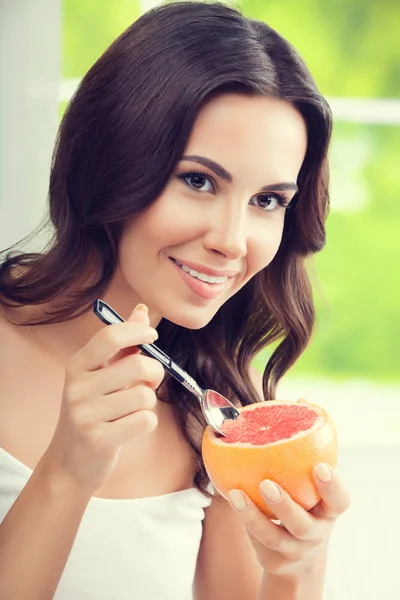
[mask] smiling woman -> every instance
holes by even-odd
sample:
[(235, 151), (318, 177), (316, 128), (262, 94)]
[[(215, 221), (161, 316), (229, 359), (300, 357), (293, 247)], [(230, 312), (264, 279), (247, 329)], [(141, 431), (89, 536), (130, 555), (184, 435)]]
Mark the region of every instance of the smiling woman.
[[(277, 382), (302, 353), (310, 339), (314, 322), (312, 292), (304, 264), (305, 258), (324, 247), (328, 197), (327, 151), (331, 132), (331, 111), (294, 48), (270, 27), (218, 2), (177, 2), (153, 9), (128, 28), (103, 54), (84, 77), (63, 118), (58, 135), (50, 177), (50, 221), (56, 233), (43, 253), (8, 252), (0, 267), (0, 333), (8, 355), (0, 355), (0, 476), (6, 480), (7, 498), (1, 496), (0, 597), (37, 599), (89, 597), (124, 600), (132, 597), (188, 600), (194, 591), (196, 599), (295, 599), (300, 592), (309, 600), (320, 598), (327, 540), (334, 520), (347, 506), (347, 496), (335, 474), (320, 465), (314, 474), (322, 501), (313, 514), (306, 513), (283, 490), (264, 496), (285, 527), (275, 526), (235, 489), (231, 506), (211, 494), (199, 447), (205, 423), (196, 400), (163, 372), (156, 361), (139, 353), (137, 346), (154, 341), (205, 388), (211, 386), (239, 405), (273, 399)], [(94, 299), (106, 300), (127, 321), (104, 329), (91, 311)], [(252, 378), (250, 363), (262, 347), (280, 341), (265, 369), (263, 385)]]

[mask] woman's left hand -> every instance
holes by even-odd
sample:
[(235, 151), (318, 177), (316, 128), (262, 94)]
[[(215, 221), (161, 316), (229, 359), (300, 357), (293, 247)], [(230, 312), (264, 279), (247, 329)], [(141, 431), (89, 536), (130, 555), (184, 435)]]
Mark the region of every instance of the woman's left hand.
[(322, 500), (308, 512), (292, 500), (290, 496), (276, 484), (267, 480), (261, 483), (260, 488), (267, 505), (273, 512), (281, 524), (276, 524), (260, 511), (245, 493), (235, 489), (229, 493), (229, 498), (246, 528), (257, 553), (258, 560), (265, 572), (276, 576), (291, 577), (301, 576), (311, 568), (322, 548), (326, 548), (333, 526), (338, 516), (345, 512), (349, 505), (349, 494), (332, 469), (323, 462), (314, 468), (313, 476)]

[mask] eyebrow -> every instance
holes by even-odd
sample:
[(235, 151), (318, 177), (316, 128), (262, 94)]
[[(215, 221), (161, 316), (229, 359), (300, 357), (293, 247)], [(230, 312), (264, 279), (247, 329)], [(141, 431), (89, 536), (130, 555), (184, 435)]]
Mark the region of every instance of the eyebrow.
[[(222, 167), (222, 166), (210, 159), (205, 157), (194, 155), (182, 155), (181, 160), (189, 161), (199, 163), (213, 171), (219, 177), (229, 183), (232, 183), (233, 179), (232, 175)], [(288, 191), (293, 190), (298, 193), (298, 186), (293, 182), (285, 182), (283, 183), (276, 183), (264, 186), (259, 189), (262, 191)]]

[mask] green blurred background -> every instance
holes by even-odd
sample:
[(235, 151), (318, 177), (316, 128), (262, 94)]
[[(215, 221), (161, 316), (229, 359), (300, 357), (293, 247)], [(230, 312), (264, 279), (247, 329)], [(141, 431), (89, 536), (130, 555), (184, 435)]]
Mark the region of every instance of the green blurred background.
[[(331, 155), (331, 213), (327, 223), (328, 242), (323, 252), (314, 258), (312, 268), (318, 312), (318, 323), (313, 342), (291, 371), (296, 376), (327, 377), (331, 379), (365, 379), (391, 383), (400, 381), (399, 357), (400, 353), (400, 270), (398, 264), (400, 256), (400, 167), (400, 121), (381, 124), (338, 119), (335, 123)], [(397, 0), (301, 0), (243, 0), (235, 4), (242, 8), (245, 15), (265, 21), (290, 40), (305, 59), (320, 89), (330, 99), (344, 98), (367, 99), (400, 98), (400, 82), (399, 5)], [(79, 79), (113, 40), (145, 9), (158, 2), (131, 0), (99, 1), (95, 0), (63, 0), (63, 80)], [(269, 355), (267, 350), (259, 356), (256, 365), (262, 366)], [(66, 104), (60, 103), (60, 116)]]

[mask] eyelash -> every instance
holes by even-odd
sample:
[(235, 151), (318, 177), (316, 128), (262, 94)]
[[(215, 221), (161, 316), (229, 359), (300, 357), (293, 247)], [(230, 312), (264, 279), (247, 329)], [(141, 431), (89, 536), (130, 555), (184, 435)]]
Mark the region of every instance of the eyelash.
[[(260, 194), (252, 197), (254, 198), (271, 197), (277, 200), (278, 206), (270, 210), (256, 204), (263, 212), (271, 213), (276, 211), (282, 208), (290, 208), (289, 204), (290, 200), (283, 194), (278, 193), (274, 192), (272, 193)], [(217, 188), (216, 182), (212, 176), (203, 172), (199, 171), (193, 172), (188, 172), (177, 175), (177, 178), (182, 181), (191, 189), (197, 192), (201, 192), (203, 190), (198, 190), (187, 182), (187, 179), (194, 176), (198, 176), (205, 179), (210, 182), (213, 188), (213, 194)]]

